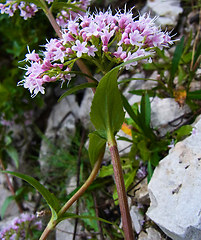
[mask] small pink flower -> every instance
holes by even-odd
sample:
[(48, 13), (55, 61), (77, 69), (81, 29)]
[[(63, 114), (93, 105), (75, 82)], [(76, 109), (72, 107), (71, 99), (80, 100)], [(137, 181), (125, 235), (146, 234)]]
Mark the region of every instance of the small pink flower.
[(29, 53), (25, 55), (26, 59), (26, 61), (30, 60), (31, 61), (35, 61), (36, 62), (40, 60), (39, 55), (35, 53), (35, 50), (33, 50), (32, 53)]
[(75, 44), (77, 44), (72, 47), (72, 50), (78, 52), (76, 54), (79, 59), (81, 57), (83, 53), (87, 53), (88, 52), (88, 48), (86, 47), (87, 43), (88, 42), (85, 42), (81, 43), (80, 40), (76, 40)]
[(89, 46), (88, 49), (88, 56), (90, 56), (94, 57), (95, 56), (95, 52), (99, 50), (93, 45), (91, 46)]
[(103, 33), (99, 34), (101, 35), (101, 39), (104, 46), (107, 46), (110, 39), (114, 34), (116, 32), (113, 30), (109, 32), (109, 31), (105, 29), (104, 28)]
[(132, 45), (141, 46), (142, 44), (142, 42), (144, 38), (140, 33), (138, 30), (134, 30), (136, 31), (130, 33), (129, 38), (130, 36), (130, 42)]
[(76, 23), (76, 21), (70, 20), (72, 21), (68, 21), (68, 26), (67, 27), (72, 34), (78, 35), (78, 27), (79, 25), (80, 24)]

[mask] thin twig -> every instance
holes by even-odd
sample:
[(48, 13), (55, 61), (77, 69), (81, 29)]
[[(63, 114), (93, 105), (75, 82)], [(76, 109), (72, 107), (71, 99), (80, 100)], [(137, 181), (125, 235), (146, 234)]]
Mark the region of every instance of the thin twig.
[[(96, 177), (98, 173), (102, 162), (103, 154), (101, 154), (98, 159), (94, 166), (90, 175), (86, 181), (82, 186), (70, 199), (61, 209), (58, 214), (58, 217), (62, 216), (72, 205), (75, 201), (80, 198), (92, 183)], [(51, 219), (46, 228), (42, 234), (40, 238), (40, 240), (46, 240), (51, 231), (55, 228), (58, 223), (55, 221), (52, 222)]]
[[(95, 207), (96, 217), (99, 218), (99, 213), (98, 209), (96, 196), (94, 192), (92, 192), (92, 194), (94, 202)], [(102, 225), (101, 221), (98, 220), (98, 226), (100, 234), (100, 239), (103, 240), (104, 240), (103, 230), (102, 229)]]
[[(76, 187), (78, 188), (80, 184), (80, 167), (81, 161), (82, 149), (84, 144), (85, 134), (85, 129), (83, 129), (82, 134), (79, 150), (78, 154), (77, 169), (77, 181), (76, 185), (77, 185)], [(75, 238), (77, 234), (77, 228), (78, 222), (78, 218), (75, 219), (74, 231), (73, 236), (73, 240), (75, 240)], [(76, 203), (76, 215), (80, 214), (79, 213), (79, 198)]]

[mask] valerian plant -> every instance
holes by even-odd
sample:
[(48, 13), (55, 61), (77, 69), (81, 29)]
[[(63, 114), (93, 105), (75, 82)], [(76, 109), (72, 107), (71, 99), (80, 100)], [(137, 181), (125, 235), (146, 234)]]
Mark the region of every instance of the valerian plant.
[[(125, 188), (123, 173), (116, 141), (115, 136), (120, 129), (124, 121), (124, 115), (123, 104), (128, 104), (122, 96), (118, 88), (117, 80), (120, 69), (124, 68), (128, 69), (135, 66), (140, 62), (152, 62), (152, 56), (157, 48), (163, 49), (173, 43), (168, 32), (163, 32), (155, 25), (154, 20), (150, 18), (149, 14), (140, 15), (138, 19), (133, 16), (132, 11), (119, 10), (113, 15), (110, 9), (104, 12), (98, 12), (81, 14), (76, 16), (72, 13), (70, 19), (66, 18), (67, 22), (60, 24), (60, 21), (54, 19), (51, 9), (62, 7), (65, 12), (69, 6), (73, 10), (81, 10), (75, 3), (59, 4), (56, 2), (48, 1), (50, 8), (44, 0), (39, 1), (35, 0), (26, 2), (12, 1), (8, 1), (4, 4), (0, 5), (1, 11), (12, 15), (17, 8), (21, 10), (21, 15), (26, 18), (32, 15), (37, 11), (38, 7), (43, 9), (59, 38), (53, 38), (47, 41), (42, 52), (37, 54), (34, 50), (26, 54), (25, 59), (26, 64), (24, 69), (26, 70), (24, 79), (18, 82), (18, 85), (22, 85), (30, 91), (32, 97), (34, 97), (39, 93), (45, 94), (45, 84), (50, 82), (61, 81), (62, 85), (71, 80), (71, 74), (74, 73), (73, 68), (75, 62), (87, 78), (88, 82), (80, 86), (75, 87), (61, 97), (60, 100), (65, 96), (81, 88), (92, 87), (95, 94), (92, 103), (90, 115), (92, 123), (97, 130), (89, 134), (89, 147), (88, 152), (93, 169), (87, 180), (71, 198), (61, 207), (59, 200), (42, 185), (32, 177), (18, 173), (12, 172), (8, 172), (15, 176), (20, 177), (34, 186), (42, 195), (47, 202), (51, 210), (52, 216), (40, 239), (46, 239), (50, 232), (55, 228), (58, 223), (67, 218), (72, 217), (79, 217), (66, 212), (69, 208), (85, 191), (94, 180), (100, 169), (102, 160), (107, 142), (110, 151), (122, 220), (122, 223), (125, 239), (130, 240), (134, 239), (134, 234), (131, 221)], [(100, 81), (96, 80), (84, 62), (88, 62), (93, 65), (103, 76)], [(145, 123), (148, 125), (150, 121), (145, 119)], [(61, 29), (57, 23), (63, 26)]]

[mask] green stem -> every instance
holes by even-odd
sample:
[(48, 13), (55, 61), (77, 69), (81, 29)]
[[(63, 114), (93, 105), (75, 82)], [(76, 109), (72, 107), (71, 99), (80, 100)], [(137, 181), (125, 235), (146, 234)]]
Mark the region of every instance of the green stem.
[(60, 216), (67, 211), (72, 204), (79, 198), (81, 197), (90, 185), (91, 185), (95, 178), (98, 173), (99, 170), (102, 162), (103, 154), (101, 154), (96, 162), (90, 175), (86, 181), (82, 186), (72, 197), (62, 208), (57, 215)]
[(133, 240), (134, 238), (134, 232), (132, 229), (132, 224), (129, 210), (126, 192), (123, 175), (123, 172), (118, 151), (116, 142), (114, 138), (108, 142), (111, 155), (114, 173), (115, 180), (118, 196), (119, 203), (122, 221), (122, 224), (125, 237), (125, 240)]
[[(100, 168), (102, 162), (103, 154), (101, 154), (96, 162), (90, 175), (86, 181), (78, 191), (74, 194), (70, 200), (66, 202), (66, 203), (61, 209), (58, 213), (58, 219), (67, 211), (78, 198), (80, 198), (92, 183), (97, 175)], [(52, 221), (52, 219), (51, 219), (41, 236), (39, 240), (43, 240), (47, 239), (47, 237), (51, 231), (55, 228), (58, 223), (58, 221)]]

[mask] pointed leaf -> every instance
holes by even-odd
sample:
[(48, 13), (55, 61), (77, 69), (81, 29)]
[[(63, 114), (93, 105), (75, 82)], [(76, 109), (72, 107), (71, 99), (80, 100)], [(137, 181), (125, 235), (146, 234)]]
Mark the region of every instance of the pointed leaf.
[(97, 217), (93, 216), (81, 215), (77, 215), (73, 213), (65, 213), (65, 215), (64, 213), (60, 219), (59, 217), (59, 221), (62, 221), (66, 219), (72, 218), (87, 219), (95, 220), (103, 222), (109, 224), (113, 225), (113, 223), (102, 218)]
[(46, 201), (51, 209), (51, 210), (55, 210), (53, 211), (58, 212), (59, 208), (60, 208), (60, 204), (58, 200), (55, 195), (50, 192), (49, 191), (49, 190), (45, 188), (42, 184), (32, 177), (24, 174), (15, 172), (7, 171), (2, 171), (3, 173), (7, 173), (20, 178), (24, 180), (30, 184), (37, 190), (38, 190), (43, 197)]
[(103, 178), (104, 177), (113, 175), (114, 172), (113, 167), (111, 164), (107, 166), (102, 166), (102, 167), (99, 173), (99, 177)]
[(191, 125), (185, 125), (181, 127), (173, 133), (176, 134), (176, 139), (177, 141), (181, 141), (182, 139), (183, 138), (187, 136), (191, 135), (193, 128)]
[(140, 110), (141, 114), (140, 113), (141, 117), (142, 122), (143, 120), (143, 125), (147, 128), (151, 127), (150, 126), (151, 116), (151, 107), (148, 94), (146, 92), (142, 97), (141, 102), (141, 106)]
[(194, 100), (199, 99), (200, 101), (201, 97), (201, 90), (195, 90), (197, 91), (189, 92), (187, 94), (187, 98), (192, 99), (196, 99)]
[(15, 200), (15, 197), (13, 196), (8, 196), (4, 201), (2, 206), (1, 209), (1, 217), (3, 220), (6, 211), (8, 207), (13, 200)]
[(79, 7), (74, 4), (63, 2), (54, 1), (52, 4), (51, 8), (55, 11), (56, 10), (58, 11), (62, 9), (74, 11), (76, 12), (77, 11), (86, 12), (86, 10), (83, 10), (85, 9)]
[(147, 180), (149, 184), (149, 180), (150, 181), (153, 174), (153, 170), (152, 166), (151, 161), (148, 161), (147, 171), (148, 173)]
[(11, 158), (14, 162), (17, 169), (19, 166), (19, 161), (18, 154), (17, 150), (12, 146), (10, 145), (6, 147), (5, 150), (7, 153)]
[(172, 81), (178, 68), (179, 62), (181, 58), (183, 52), (184, 44), (184, 36), (183, 36), (180, 41), (177, 45), (173, 56), (171, 71), (171, 77)]
[(123, 108), (120, 91), (119, 90), (117, 84), (117, 80), (118, 68), (114, 68), (114, 69), (106, 74), (100, 81), (95, 93), (94, 98), (92, 102), (90, 117), (91, 117), (91, 120), (99, 134), (103, 137), (107, 139), (109, 135), (111, 136), (116, 134), (117, 130), (118, 132), (124, 120), (124, 113)]
[(105, 139), (101, 137), (95, 132), (94, 133), (90, 133), (89, 136), (89, 149), (88, 149), (90, 161), (92, 166), (94, 166), (94, 164), (95, 164), (97, 160), (100, 155), (100, 154), (104, 154), (105, 150), (106, 143), (106, 139)]
[[(194, 63), (193, 61), (194, 65), (201, 54), (201, 42), (200, 42), (196, 50), (194, 58)], [(198, 66), (199, 66), (199, 65), (198, 64)]]
[(148, 58), (153, 55), (146, 55), (148, 56), (138, 57), (123, 63), (114, 68), (105, 75), (101, 80), (98, 86), (93, 100), (90, 114), (91, 120), (97, 130), (102, 137), (107, 138), (108, 133), (111, 134), (115, 134), (120, 129), (124, 119), (124, 114), (121, 99), (121, 95), (118, 89), (117, 82), (117, 76), (119, 69), (125, 66), (130, 63)]
[[(128, 92), (131, 93), (133, 93), (131, 94), (142, 96), (144, 94), (145, 90), (144, 89), (141, 89), (137, 90), (133, 90)], [(151, 97), (153, 97), (157, 94), (155, 92), (156, 88), (152, 88), (151, 90), (146, 90), (147, 94)]]
[(77, 86), (73, 87), (64, 93), (58, 100), (59, 103), (64, 97), (65, 97), (78, 91), (86, 88), (92, 88), (97, 87), (97, 83), (83, 83), (85, 84), (81, 84)]
[(133, 110), (131, 106), (128, 101), (122, 93), (121, 98), (122, 96), (123, 105), (125, 109), (134, 122), (139, 126), (140, 125), (138, 117)]
[(158, 154), (158, 152), (154, 152), (151, 156), (150, 159), (151, 163), (155, 168), (157, 166), (160, 160), (160, 158)]

